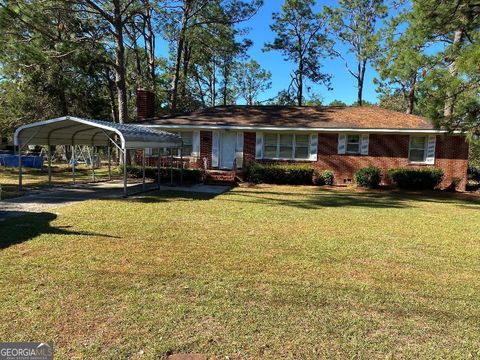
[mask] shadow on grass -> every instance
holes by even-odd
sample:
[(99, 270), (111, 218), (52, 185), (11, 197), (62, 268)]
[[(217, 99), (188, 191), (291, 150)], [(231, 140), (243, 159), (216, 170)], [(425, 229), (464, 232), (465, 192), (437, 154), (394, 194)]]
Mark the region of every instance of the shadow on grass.
[(154, 190), (149, 192), (141, 194), (137, 196), (127, 198), (122, 200), (130, 202), (147, 203), (156, 203), (178, 201), (191, 201), (193, 200), (204, 201), (213, 199), (221, 194), (208, 193), (204, 193), (184, 191), (177, 191), (173, 190), (163, 191)]
[(34, 213), (10, 211), (0, 213), (4, 217), (4, 221), (0, 221), (0, 249), (4, 249), (12, 245), (24, 242), (43, 234), (62, 235), (93, 236), (98, 236), (112, 238), (119, 238), (114, 236), (94, 232), (78, 231), (69, 230), (70, 226), (58, 227), (53, 227), (50, 223), (57, 218), (57, 215), (50, 212)]
[(466, 194), (457, 194), (444, 192), (432, 191), (418, 193), (386, 190), (366, 191), (321, 189), (312, 189), (312, 191), (290, 192), (282, 190), (269, 189), (253, 191), (249, 191), (239, 189), (226, 195), (236, 197), (227, 200), (232, 201), (244, 202), (267, 205), (294, 207), (304, 209), (316, 209), (334, 207), (354, 207), (377, 208), (389, 208), (398, 209), (415, 207), (415, 202), (446, 203), (457, 204), (457, 206), (469, 209), (476, 209), (480, 210), (480, 198)]

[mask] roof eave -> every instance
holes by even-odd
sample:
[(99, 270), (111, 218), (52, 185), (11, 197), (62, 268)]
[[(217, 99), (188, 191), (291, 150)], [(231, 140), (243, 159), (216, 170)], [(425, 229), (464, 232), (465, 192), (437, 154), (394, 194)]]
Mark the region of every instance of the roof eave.
[(264, 131), (301, 131), (334, 133), (343, 132), (393, 133), (414, 133), (437, 134), (445, 134), (450, 133), (457, 134), (461, 134), (465, 133), (459, 130), (451, 131), (440, 129), (418, 128), (368, 128), (336, 127), (289, 127), (269, 126), (223, 125), (191, 124), (142, 124), (142, 126), (158, 128), (173, 129), (191, 128), (192, 129), (219, 130), (223, 130)]

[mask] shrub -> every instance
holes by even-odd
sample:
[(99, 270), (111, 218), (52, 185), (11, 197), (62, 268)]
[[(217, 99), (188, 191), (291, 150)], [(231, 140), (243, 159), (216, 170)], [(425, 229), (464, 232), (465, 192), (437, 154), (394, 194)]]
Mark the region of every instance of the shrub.
[(294, 185), (309, 185), (313, 183), (313, 173), (314, 171), (312, 167), (305, 165), (272, 164), (268, 165), (260, 164), (256, 163), (249, 166), (246, 171), (246, 180), (253, 183), (287, 184)]
[(442, 181), (444, 177), (444, 170), (433, 168), (413, 169), (405, 168), (400, 168), (396, 169), (389, 169), (388, 174), (394, 184), (400, 188), (404, 189), (413, 190), (422, 190), (433, 189), (439, 185)]
[(379, 168), (372, 166), (366, 167), (359, 170), (354, 174), (355, 183), (361, 187), (371, 188), (375, 188), (379, 186), (381, 179), (381, 171)]
[(330, 170), (324, 170), (320, 172), (315, 172), (315, 184), (320, 185), (333, 185), (334, 177), (334, 173)]
[[(203, 182), (203, 171), (198, 169), (183, 169), (183, 181), (187, 183), (198, 183)], [(130, 177), (137, 178), (142, 178), (142, 166), (127, 165), (127, 172)], [(147, 178), (157, 180), (157, 167), (145, 167), (145, 177)], [(161, 175), (161, 182), (170, 182), (170, 168), (160, 167)], [(173, 168), (173, 182), (179, 182), (181, 178), (181, 169)], [(123, 164), (120, 167), (120, 172), (123, 172)]]
[(472, 166), (468, 168), (468, 178), (469, 180), (480, 181), (480, 167), (474, 167)]

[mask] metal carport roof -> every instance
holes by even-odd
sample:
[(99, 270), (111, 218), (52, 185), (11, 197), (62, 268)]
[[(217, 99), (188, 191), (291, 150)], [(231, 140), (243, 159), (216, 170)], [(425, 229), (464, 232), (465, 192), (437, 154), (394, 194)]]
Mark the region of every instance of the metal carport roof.
[[(163, 148), (182, 148), (183, 143), (179, 135), (153, 129), (137, 124), (120, 124), (106, 121), (86, 119), (68, 116), (58, 118), (26, 124), (16, 129), (14, 136), (14, 143), (18, 150), (19, 163), (19, 190), (22, 191), (22, 149), (27, 145), (47, 145), (48, 167), (48, 181), (51, 186), (51, 160), (50, 145), (68, 145), (75, 146), (79, 145), (98, 146), (107, 146), (110, 160), (110, 144), (115, 145), (123, 155), (123, 163), (127, 164), (127, 150), (132, 149)], [(127, 169), (125, 165), (123, 169), (124, 187), (124, 196), (127, 196)], [(143, 184), (145, 188), (145, 150), (143, 156)], [(72, 172), (73, 182), (75, 185), (75, 159), (73, 159)], [(158, 183), (160, 187), (160, 160), (158, 166)]]
[(107, 121), (84, 119), (68, 116), (64, 117), (31, 123), (17, 128), (14, 135), (14, 145), (22, 147), (26, 145), (75, 145), (108, 146), (110, 141), (117, 136), (120, 142), (119, 146), (123, 149), (158, 148), (177, 148), (182, 147), (182, 139), (177, 135), (135, 124), (120, 124)]

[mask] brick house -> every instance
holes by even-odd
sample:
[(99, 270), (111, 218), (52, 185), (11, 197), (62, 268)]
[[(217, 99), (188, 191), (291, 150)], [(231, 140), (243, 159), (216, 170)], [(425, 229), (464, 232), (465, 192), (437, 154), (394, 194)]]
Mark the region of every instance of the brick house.
[(219, 106), (187, 114), (165, 117), (150, 117), (152, 107), (143, 105), (139, 110), (139, 119), (144, 125), (180, 134), (184, 141), (183, 156), (189, 160), (190, 166), (211, 169), (240, 171), (252, 162), (269, 163), (307, 163), (320, 170), (333, 170), (336, 184), (350, 183), (357, 169), (371, 165), (379, 167), (383, 174), (383, 183), (390, 183), (386, 172), (391, 168), (410, 168), (433, 167), (444, 169), (445, 177), (440, 188), (446, 188), (458, 180), (458, 190), (464, 190), (467, 178), (468, 146), (464, 135), (458, 133), (448, 134), (442, 130), (435, 129), (429, 121), (422, 117), (389, 111), (378, 107), (293, 107), (271, 106)]

